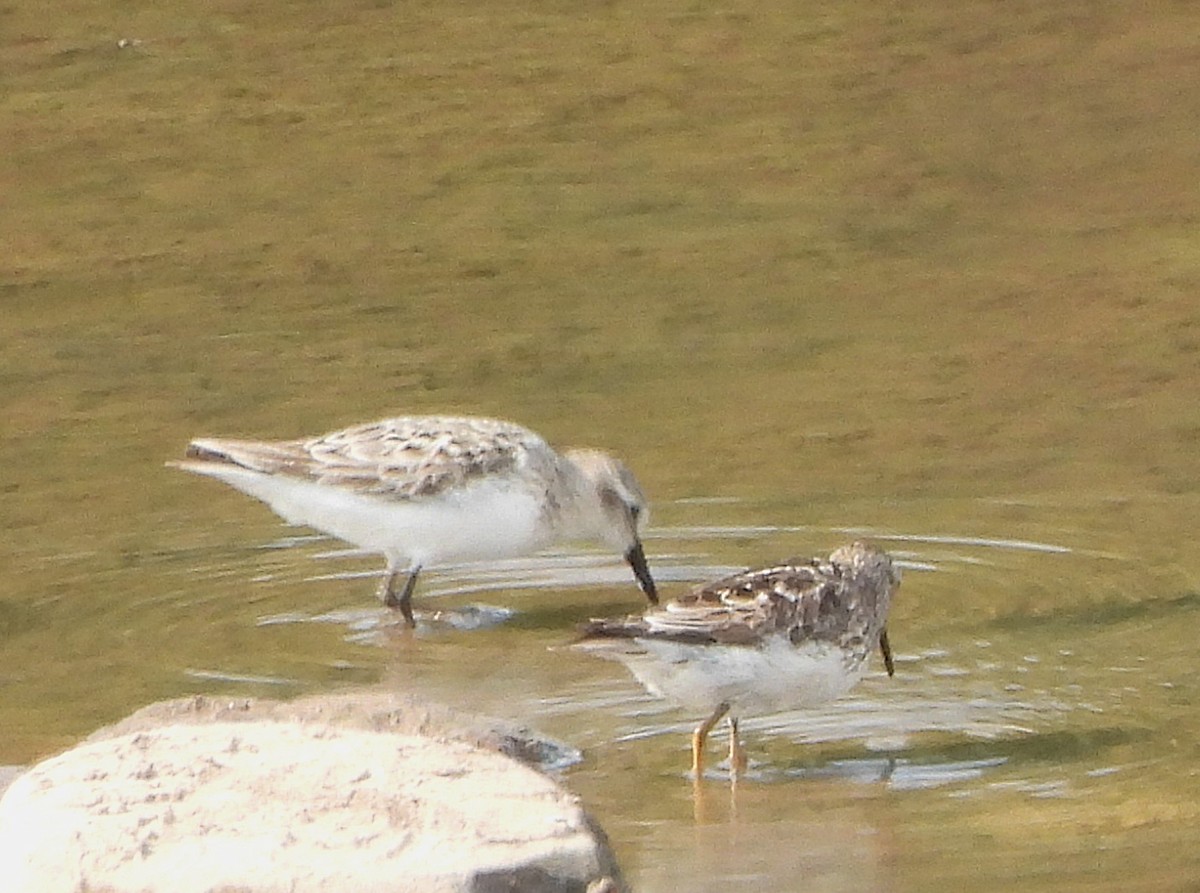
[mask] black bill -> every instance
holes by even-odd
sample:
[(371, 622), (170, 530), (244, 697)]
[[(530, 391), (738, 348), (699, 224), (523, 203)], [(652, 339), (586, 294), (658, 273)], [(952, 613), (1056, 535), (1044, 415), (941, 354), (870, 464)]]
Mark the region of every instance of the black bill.
[(886, 671), (890, 678), (894, 675), (894, 664), (892, 652), (886, 628), (881, 633), (879, 643)]
[(641, 542), (637, 541), (625, 554), (625, 558), (631, 567), (641, 589), (651, 604), (657, 605), (659, 601), (655, 584), (650, 574)]

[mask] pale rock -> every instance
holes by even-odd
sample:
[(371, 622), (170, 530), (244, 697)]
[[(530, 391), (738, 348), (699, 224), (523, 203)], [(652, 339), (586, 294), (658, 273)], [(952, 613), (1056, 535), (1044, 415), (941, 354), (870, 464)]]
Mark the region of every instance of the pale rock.
[(8, 893), (150, 893), (265, 893), (269, 891), (459, 893), (625, 890), (604, 835), (572, 796), (546, 775), (497, 751), (504, 749), (562, 760), (565, 749), (518, 729), (387, 694), (351, 694), (286, 703), (196, 698), (151, 706), (67, 752), (36, 765), (13, 782), (0, 802), (0, 876)]

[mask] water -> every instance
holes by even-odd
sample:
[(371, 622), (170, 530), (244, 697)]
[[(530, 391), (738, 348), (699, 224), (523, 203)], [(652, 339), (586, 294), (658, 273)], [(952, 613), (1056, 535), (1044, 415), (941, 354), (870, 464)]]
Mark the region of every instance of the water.
[[(1200, 263), (1195, 253), (1200, 108), (1182, 84), (1194, 73), (1191, 10), (1073, 6), (895, 10), (873, 2), (716, 8), (653, 2), (636, 11), (447, 4), (431, 17), (405, 6), (214, 8), (203, 19), (169, 1), (113, 19), (109, 7), (82, 0), (58, 21), (34, 5), (6, 10), (6, 181), (7, 265), (0, 276), (0, 764), (36, 761), (153, 700), (197, 693), (282, 697), (379, 684), (532, 724), (584, 753), (561, 777), (601, 819), (636, 890), (1186, 891), (1200, 884), (1200, 697), (1193, 664), (1200, 625), (1200, 558), (1191, 544), (1200, 506)], [(621, 667), (564, 648), (579, 620), (642, 608), (629, 568), (603, 552), (570, 548), (517, 562), (423, 574), (416, 606), (440, 613), (411, 635), (372, 600), (380, 562), (293, 528), (238, 493), (165, 467), (193, 436), (295, 437), (401, 412), (479, 413), (516, 419), (561, 444), (607, 447), (633, 466), (653, 501), (647, 552), (664, 594), (730, 570), (871, 538), (895, 554), (906, 572), (889, 627), (899, 672), (873, 671), (847, 699), (816, 712), (746, 719), (750, 774), (732, 790), (711, 740), (713, 771), (696, 789), (686, 775), (692, 717), (647, 697)]]
[[(1179, 587), (1179, 567), (1155, 568), (1097, 538), (1090, 548), (1077, 533), (1054, 540), (1001, 535), (990, 502), (963, 502), (977, 533), (902, 532), (855, 524), (831, 528), (723, 523), (771, 511), (739, 500), (712, 504), (686, 499), (658, 507), (667, 520), (647, 538), (659, 577), (667, 589), (730, 571), (737, 556), (823, 551), (852, 534), (886, 542), (905, 572), (891, 627), (899, 671), (892, 680), (877, 668), (848, 698), (819, 710), (746, 719), (742, 727), (752, 767), (735, 788), (728, 780), (719, 732), (709, 744), (715, 766), (697, 787), (687, 777), (689, 732), (697, 720), (644, 694), (621, 667), (567, 649), (573, 624), (595, 614), (638, 609), (639, 594), (619, 558), (573, 550), (496, 565), (463, 566), (428, 576), (417, 603), (425, 620), (414, 635), (373, 601), (375, 560), (343, 552), (319, 537), (276, 537), (255, 545), (161, 555), (151, 572), (164, 594), (127, 604), (119, 592), (86, 616), (61, 618), (47, 655), (9, 662), (8, 693), (29, 687), (32, 668), (89, 666), (92, 679), (54, 675), (39, 682), (47, 702), (27, 707), (7, 698), (8, 729), (47, 730), (59, 725), (85, 733), (78, 702), (106, 720), (138, 705), (144, 687), (163, 697), (198, 691), (280, 697), (356, 684), (383, 684), (533, 725), (582, 749), (584, 760), (560, 773), (605, 824), (638, 889), (820, 890), (938, 888), (1117, 889), (1134, 864), (1147, 888), (1184, 884), (1198, 866), (1188, 847), (1197, 796), (1192, 645), (1200, 596)], [(20, 739), (8, 735), (9, 758), (26, 758)], [(261, 514), (251, 529), (270, 533), (274, 522)], [(102, 640), (81, 648), (85, 628)]]

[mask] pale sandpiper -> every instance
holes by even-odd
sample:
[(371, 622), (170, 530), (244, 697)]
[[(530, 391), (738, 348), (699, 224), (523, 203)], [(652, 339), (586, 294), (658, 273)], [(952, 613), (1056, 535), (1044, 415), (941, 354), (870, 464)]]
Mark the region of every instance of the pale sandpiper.
[(605, 452), (588, 449), (556, 452), (536, 433), (507, 421), (469, 417), (413, 416), (386, 419), (307, 439), (284, 441), (196, 439), (188, 447), (185, 461), (169, 464), (218, 479), (266, 503), (287, 522), (311, 527), (386, 558), (387, 572), (378, 592), (386, 605), (399, 609), (410, 626), (415, 625), (411, 604), (414, 586), (422, 568), (449, 563), (523, 556), (561, 541), (595, 540), (621, 552), (650, 603), (659, 601), (639, 536), (648, 519), (647, 500), (629, 468)]

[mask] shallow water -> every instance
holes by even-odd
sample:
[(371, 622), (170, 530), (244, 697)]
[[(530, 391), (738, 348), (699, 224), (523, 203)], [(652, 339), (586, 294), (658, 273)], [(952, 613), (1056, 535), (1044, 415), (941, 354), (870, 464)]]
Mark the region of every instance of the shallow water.
[[(4, 10), (5, 114), (14, 149), (3, 153), (7, 255), (0, 295), (0, 763), (32, 762), (153, 700), (199, 692), (282, 697), (357, 685), (386, 685), (530, 723), (582, 750), (561, 776), (595, 810), (637, 890), (1188, 890), (1200, 883), (1200, 696), (1193, 666), (1200, 625), (1200, 559), (1192, 545), (1200, 504), (1199, 104), (1181, 85), (1195, 73), (1190, 8), (973, 3), (951, 9), (854, 2), (713, 7), (659, 2), (579, 11), (556, 4), (298, 6), (283, 21), (271, 7), (162, 4), (137, 10), (80, 0), (50, 17), (33, 3)], [(632, 465), (653, 501), (647, 553), (664, 595), (731, 570), (872, 538), (895, 554), (906, 574), (889, 626), (899, 672), (873, 671), (847, 699), (816, 712), (746, 719), (750, 774), (732, 790), (712, 738), (711, 771), (696, 790), (685, 774), (692, 717), (647, 697), (621, 667), (565, 648), (579, 620), (642, 607), (627, 567), (602, 551), (568, 548), (520, 561), (426, 574), (416, 597), (425, 623), (409, 634), (372, 598), (380, 562), (281, 523), (265, 508), (230, 490), (165, 467), (194, 435), (293, 438), (406, 411), (487, 414), (520, 420), (557, 444), (608, 447)]]
[[(713, 735), (711, 771), (698, 786), (686, 778), (689, 732), (697, 720), (643, 693), (621, 667), (566, 648), (573, 623), (597, 614), (638, 609), (639, 594), (617, 558), (572, 550), (505, 564), (454, 568), (426, 577), (418, 598), (420, 627), (411, 633), (373, 601), (375, 562), (318, 537), (273, 537), (255, 545), (159, 554), (153, 573), (164, 594), (129, 606), (117, 594), (91, 619), (62, 619), (57, 632), (66, 639), (88, 624), (128, 643), (71, 655), (60, 639), (45, 647), (57, 663), (94, 662), (106, 677), (85, 683), (94, 709), (112, 716), (141, 702), (118, 686), (138, 673), (163, 696), (198, 691), (283, 697), (331, 687), (374, 682), (528, 723), (581, 749), (583, 762), (560, 770), (564, 781), (582, 795), (612, 837), (637, 889), (855, 890), (868, 889), (1164, 889), (1185, 887), (1200, 865), (1190, 845), (1200, 791), (1196, 778), (1194, 633), (1200, 597), (1180, 584), (1181, 567), (1148, 565), (1132, 551), (1076, 532), (1039, 540), (1002, 529), (1007, 507), (966, 500), (957, 509), (973, 518), (972, 535), (847, 523), (834, 528), (735, 523), (742, 518), (779, 511), (732, 499), (713, 504), (686, 500), (659, 507), (666, 520), (647, 539), (664, 591), (731, 570), (737, 557), (823, 551), (853, 535), (884, 542), (903, 568), (904, 580), (890, 626), (898, 671), (891, 680), (877, 666), (849, 697), (819, 710), (748, 719), (742, 726), (751, 757), (750, 773), (733, 787), (721, 760), (724, 735)], [(72, 704), (76, 691), (43, 683), (48, 703)], [(6, 710), (36, 732), (37, 713), (9, 701)], [(169, 643), (170, 656), (143, 663), (154, 641)], [(260, 516), (251, 529), (270, 535), (273, 521)], [(25, 758), (19, 743), (9, 739), (11, 757)], [(135, 669), (121, 666), (121, 653), (133, 653)], [(222, 637), (210, 635), (219, 614)]]

